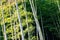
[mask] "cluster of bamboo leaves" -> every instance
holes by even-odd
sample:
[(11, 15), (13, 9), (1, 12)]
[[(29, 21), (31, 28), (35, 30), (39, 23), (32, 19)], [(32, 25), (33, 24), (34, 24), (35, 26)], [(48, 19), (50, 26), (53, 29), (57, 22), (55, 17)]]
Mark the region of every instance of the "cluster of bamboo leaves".
[[(1, 10), (3, 9), (0, 9), (0, 27), (2, 32), (0, 33), (2, 33), (1, 37), (1, 40), (4, 40), (2, 38), (4, 38), (3, 34), (4, 35), (3, 29), (4, 30), (2, 25), (4, 25), (5, 22), (6, 30), (7, 39), (9, 40), (13, 39), (18, 40), (16, 39), (21, 39), (21, 34), (19, 26), (18, 17), (15, 4), (14, 5), (14, 1), (12, 2), (11, 2), (10, 6), (6, 0), (2, 0), (3, 6), (4, 19), (3, 21), (2, 19), (2, 15)], [(29, 27), (29, 31), (31, 40), (36, 39), (34, 35), (33, 35), (35, 28), (34, 23), (33, 25), (34, 21), (33, 16), (32, 17), (32, 12), (28, 11), (25, 11), (22, 3), (20, 0), (16, 1), (18, 2), (18, 7), (21, 18), (22, 21), (23, 31), (25, 39), (28, 40), (28, 29)], [(27, 22), (26, 21), (26, 14), (28, 17)], [(27, 24), (26, 23), (28, 22), (28, 26), (29, 25), (27, 29)], [(26, 7), (28, 8), (30, 7)], [(29, 9), (27, 9), (27, 10), (28, 10)], [(10, 13), (11, 13), (11, 14), (10, 15)], [(4, 23), (3, 22), (4, 20)], [(15, 35), (15, 33), (16, 33), (16, 34)]]

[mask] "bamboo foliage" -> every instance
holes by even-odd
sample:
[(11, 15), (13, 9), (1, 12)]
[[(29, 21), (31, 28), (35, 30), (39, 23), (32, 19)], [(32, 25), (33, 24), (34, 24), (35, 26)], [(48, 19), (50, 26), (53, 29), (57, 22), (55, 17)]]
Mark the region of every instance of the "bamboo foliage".
[(46, 40), (49, 40), (49, 36), (48, 31), (50, 34), (50, 31), (52, 35), (53, 34), (52, 40), (53, 39), (54, 40), (55, 39), (54, 36), (56, 36), (56, 38), (60, 38), (59, 34), (60, 36), (59, 32), (60, 33), (59, 29), (60, 31), (60, 26), (59, 28), (60, 24), (60, 21), (59, 23), (60, 17), (60, 11), (59, 13), (60, 7), (59, 8), (60, 5), (59, 0), (0, 0), (0, 9), (1, 7), (0, 12), (0, 31), (1, 29), (0, 34), (0, 40), (45, 40), (46, 37)]

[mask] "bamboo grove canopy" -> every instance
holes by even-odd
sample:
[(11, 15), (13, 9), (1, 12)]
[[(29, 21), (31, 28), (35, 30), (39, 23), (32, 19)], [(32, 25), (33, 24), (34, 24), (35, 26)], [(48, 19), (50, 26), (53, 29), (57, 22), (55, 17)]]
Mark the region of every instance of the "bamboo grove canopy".
[(60, 0), (0, 0), (0, 40), (60, 40)]

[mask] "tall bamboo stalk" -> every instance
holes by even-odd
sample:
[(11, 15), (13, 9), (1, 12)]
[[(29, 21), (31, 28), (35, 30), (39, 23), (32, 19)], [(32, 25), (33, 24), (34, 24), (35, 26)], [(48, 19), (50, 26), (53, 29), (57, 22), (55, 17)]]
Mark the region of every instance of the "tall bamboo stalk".
[[(26, 23), (28, 31), (28, 40), (30, 40), (30, 35), (29, 30), (28, 19), (28, 15), (27, 12), (25, 16), (26, 18)], [(23, 3), (24, 11), (28, 11), (26, 9), (26, 0), (23, 0), (22, 5)]]
[(16, 9), (18, 17), (20, 29), (21, 31), (22, 40), (24, 40), (24, 36), (23, 29), (21, 18), (18, 7), (17, 1), (15, 0)]
[(29, 0), (31, 7), (33, 14), (36, 24), (37, 30), (38, 31), (40, 40), (43, 40), (43, 38), (41, 30), (37, 17), (36, 13), (38, 12), (36, 11), (34, 5), (33, 0)]
[(1, 7), (2, 12), (1, 10), (2, 14), (3, 25), (4, 31), (3, 29), (4, 33), (4, 40), (7, 40), (6, 29), (4, 18), (4, 13), (3, 9), (2, 0), (0, 0), (0, 1), (2, 8)]
[[(11, 9), (10, 4), (10, 0), (8, 0), (9, 8), (10, 19), (11, 23), (11, 29), (13, 29), (13, 27), (12, 24), (13, 26), (12, 21), (12, 17), (11, 16), (12, 14), (10, 10)], [(12, 40), (14, 40), (13, 35), (13, 30), (12, 33)]]

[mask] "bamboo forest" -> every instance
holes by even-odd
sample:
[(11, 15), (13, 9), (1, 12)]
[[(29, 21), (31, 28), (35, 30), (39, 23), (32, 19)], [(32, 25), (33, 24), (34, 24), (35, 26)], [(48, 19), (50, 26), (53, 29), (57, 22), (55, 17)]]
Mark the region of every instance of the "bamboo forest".
[(0, 0), (0, 40), (60, 40), (60, 0)]

